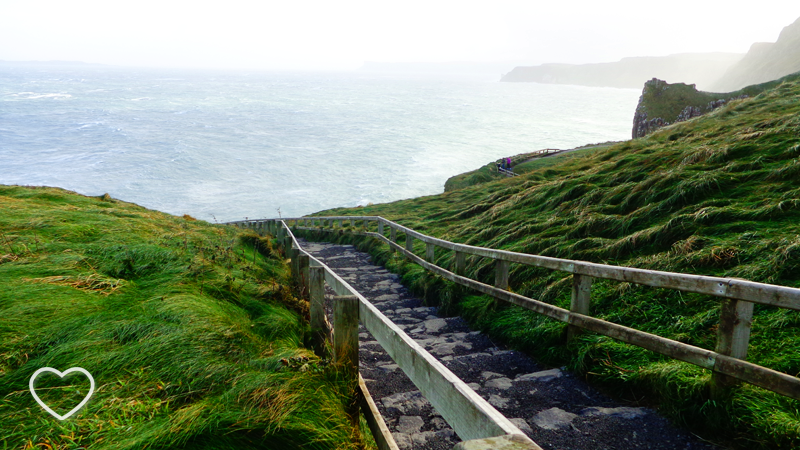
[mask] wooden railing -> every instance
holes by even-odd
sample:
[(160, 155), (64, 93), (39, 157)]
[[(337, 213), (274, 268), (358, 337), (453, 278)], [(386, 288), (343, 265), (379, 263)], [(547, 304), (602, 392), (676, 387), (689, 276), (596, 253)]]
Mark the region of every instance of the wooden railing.
[(530, 153), (533, 154), (540, 154), (545, 155), (553, 153), (559, 153), (565, 150), (557, 149), (551, 149), (547, 148), (549, 149), (543, 149), (532, 152)]
[[(448, 280), (568, 324), (570, 337), (580, 330), (591, 331), (711, 370), (713, 392), (718, 395), (739, 381), (744, 381), (794, 399), (800, 399), (800, 378), (751, 363), (746, 361), (754, 303), (800, 311), (800, 289), (754, 282), (740, 279), (703, 276), (615, 266), (519, 253), (460, 244), (428, 236), (381, 217), (373, 216), (335, 216), (282, 219), (301, 230), (346, 231), (359, 235), (377, 238), (412, 261)], [(721, 298), (722, 304), (716, 348), (712, 351), (589, 316), (591, 300), (591, 285), (594, 278), (633, 283), (648, 286), (709, 295)], [(520, 263), (574, 274), (571, 305), (569, 310), (507, 291), (510, 263)], [(493, 286), (465, 277), (465, 255), (471, 255), (495, 259), (495, 282)], [(454, 251), (453, 266), (449, 270), (433, 264), (436, 247)], [(415, 239), (425, 243), (425, 259), (413, 253)], [(398, 233), (405, 233), (405, 246), (396, 244)], [(266, 223), (270, 221), (244, 221), (239, 223)], [(349, 222), (350, 227), (344, 228), (345, 221)], [(388, 227), (389, 237), (384, 236)]]
[[(358, 374), (358, 322), (361, 322), (462, 440), (473, 442), (469, 448), (496, 448), (498, 439), (505, 441), (520, 450), (542, 450), (517, 427), (425, 350), (331, 269), (301, 248), (285, 220), (254, 220), (229, 223), (276, 236), (291, 261), (292, 275), (308, 293), (310, 304), (310, 318), (315, 350), (321, 350), (326, 341), (333, 344), (334, 361)], [(359, 374), (356, 379), (361, 391), (360, 409), (366, 419), (380, 450), (394, 450), (398, 448)], [(333, 326), (328, 322), (325, 312), (324, 299), (325, 283), (335, 292), (333, 307)], [(357, 425), (357, 411), (351, 411), (351, 420)], [(455, 449), (464, 447), (462, 442)]]
[(497, 168), (499, 173), (506, 175), (508, 177), (514, 177), (519, 175), (515, 173), (511, 170), (509, 169), (505, 169), (499, 165), (498, 166)]

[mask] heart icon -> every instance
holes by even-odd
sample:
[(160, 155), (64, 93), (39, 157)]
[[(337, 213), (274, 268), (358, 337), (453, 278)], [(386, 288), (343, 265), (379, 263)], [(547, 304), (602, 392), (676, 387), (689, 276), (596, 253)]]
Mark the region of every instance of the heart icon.
[[(38, 404), (46, 411), (55, 417), (60, 420), (64, 420), (68, 418), (83, 407), (90, 400), (95, 388), (95, 381), (89, 372), (82, 368), (78, 367), (73, 367), (63, 372), (57, 370), (49, 367), (37, 369), (31, 377), (29, 383), (30, 390), (32, 395)], [(77, 372), (84, 374), (90, 380), (90, 390), (83, 400), (74, 408), (64, 415), (60, 415), (55, 412), (42, 401), (36, 393), (34, 387), (34, 383), (37, 376), (45, 372), (49, 372), (54, 374), (61, 378), (63, 378), (70, 373)]]

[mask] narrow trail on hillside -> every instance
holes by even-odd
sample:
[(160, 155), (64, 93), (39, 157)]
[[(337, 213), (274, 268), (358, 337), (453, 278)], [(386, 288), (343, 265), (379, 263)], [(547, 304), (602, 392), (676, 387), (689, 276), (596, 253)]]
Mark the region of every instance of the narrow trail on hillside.
[[(353, 246), (311, 242), (298, 238), (303, 248), (327, 265), (354, 287), (391, 320), (546, 450), (663, 449), (719, 449), (680, 429), (648, 408), (626, 406), (605, 396), (575, 376), (558, 368), (543, 367), (522, 353), (503, 348), (478, 331), (472, 331), (461, 317), (439, 317), (436, 307), (427, 307), (401, 284), (398, 276), (372, 263), (369, 255), (358, 251)], [(452, 430), (362, 325), (360, 329), (360, 370), (371, 393), (401, 449), (450, 450), (459, 440)]]

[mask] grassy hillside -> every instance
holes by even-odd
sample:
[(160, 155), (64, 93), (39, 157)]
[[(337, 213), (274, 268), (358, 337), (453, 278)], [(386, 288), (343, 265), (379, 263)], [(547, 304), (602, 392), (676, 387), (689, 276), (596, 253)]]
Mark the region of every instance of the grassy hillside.
[[(86, 197), (58, 189), (0, 186), (0, 327), (0, 448), (97, 449), (229, 449), (354, 448), (352, 430), (343, 415), (347, 388), (334, 367), (325, 364), (304, 348), (306, 303), (293, 297), (287, 286), (288, 268), (269, 240), (232, 228), (163, 214), (107, 197)], [(42, 411), (28, 391), (28, 380), (36, 369), (47, 366), (62, 370), (79, 365), (93, 374), (97, 388), (89, 404), (67, 421), (60, 422)], [(53, 375), (40, 377), (36, 392), (54, 409), (62, 414), (77, 404), (88, 390), (88, 382), (78, 376), (66, 385)]]
[[(518, 174), (527, 173), (537, 169), (561, 163), (564, 158), (571, 158), (612, 145), (614, 143), (604, 143), (586, 145), (565, 151), (561, 153), (543, 155), (535, 152), (518, 154), (510, 157), (513, 171)], [(453, 176), (446, 180), (444, 188), (446, 192), (491, 181), (504, 179), (508, 177), (497, 170), (497, 164), (506, 158), (502, 158), (485, 165), (478, 169)]]
[[(489, 182), (433, 196), (359, 208), (324, 211), (318, 214), (380, 215), (431, 235), (462, 243), (536, 254), (643, 268), (730, 277), (800, 287), (800, 81), (790, 81), (750, 99), (734, 101), (710, 114), (659, 130), (648, 137), (581, 154), (515, 178)], [(709, 400), (710, 372), (590, 333), (569, 345), (564, 344), (564, 325), (522, 309), (500, 305), (486, 297), (472, 295), (393, 257), (384, 246), (371, 241), (361, 243), (389, 266), (404, 273), (404, 279), (433, 302), (464, 315), (476, 325), (508, 343), (554, 365), (566, 364), (592, 381), (632, 401), (658, 405), (663, 412), (701, 434), (743, 448), (796, 448), (800, 446), (800, 403), (745, 384), (725, 400)], [(594, 282), (592, 315), (711, 350), (715, 347), (720, 301), (712, 297), (607, 281)], [(756, 305), (748, 360), (795, 376), (800, 373), (800, 312)], [(511, 264), (511, 290), (568, 308), (571, 284), (570, 274)], [(494, 268), (488, 259), (468, 258), (468, 274), (492, 284)], [(438, 251), (437, 263), (451, 268), (453, 252)], [(416, 252), (424, 256), (424, 249), (418, 241)]]

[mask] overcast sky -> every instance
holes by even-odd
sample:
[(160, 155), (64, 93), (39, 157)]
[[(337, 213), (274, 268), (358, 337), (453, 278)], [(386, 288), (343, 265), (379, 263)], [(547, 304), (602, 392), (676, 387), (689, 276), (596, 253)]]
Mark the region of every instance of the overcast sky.
[(356, 69), (365, 61), (393, 62), (502, 61), (531, 65), (549, 62), (584, 63), (614, 61), (627, 56), (660, 56), (674, 53), (720, 51), (745, 53), (753, 42), (775, 42), (782, 28), (800, 18), (800, 0), (760, 0), (756, 2), (690, 0), (652, 1), (606, 0), (576, 1), (502, 0), (483, 1), (457, 0), (362, 0), (264, 0), (260, 1), (234, 0), (207, 2), (200, 0), (0, 0), (0, 60), (64, 60), (135, 66), (254, 69)]

